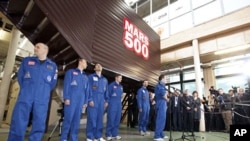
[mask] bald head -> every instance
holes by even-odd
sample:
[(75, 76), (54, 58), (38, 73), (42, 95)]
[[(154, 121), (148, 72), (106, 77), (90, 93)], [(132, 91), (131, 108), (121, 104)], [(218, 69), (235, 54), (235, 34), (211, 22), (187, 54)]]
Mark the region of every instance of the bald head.
[(45, 60), (47, 57), (47, 56), (49, 49), (47, 45), (43, 43), (37, 43), (35, 46), (34, 51), (35, 55), (41, 60)]

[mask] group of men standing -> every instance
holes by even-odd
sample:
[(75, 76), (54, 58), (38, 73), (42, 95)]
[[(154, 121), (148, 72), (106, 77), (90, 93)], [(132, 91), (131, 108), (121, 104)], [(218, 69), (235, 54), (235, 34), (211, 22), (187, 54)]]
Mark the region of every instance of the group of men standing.
[[(106, 78), (102, 74), (102, 65), (98, 63), (94, 66), (95, 73), (88, 75), (83, 71), (87, 66), (87, 61), (84, 59), (78, 59), (78, 65), (75, 69), (70, 69), (65, 73), (63, 89), (64, 111), (64, 116), (60, 141), (66, 141), (69, 139), (72, 141), (78, 141), (78, 131), (82, 112), (82, 108), (87, 108), (87, 122), (86, 133), (87, 141), (106, 141), (102, 138), (103, 122), (103, 117), (105, 109), (107, 110), (106, 140), (118, 139), (122, 139), (118, 134), (122, 108), (121, 101), (123, 92), (123, 88), (121, 84), (122, 78), (121, 74), (116, 74), (115, 81), (109, 84)], [(42, 140), (46, 125), (46, 121), (51, 90), (55, 87), (57, 80), (57, 65), (47, 57), (48, 51), (49, 50), (47, 45), (43, 43), (36, 43), (34, 50), (36, 57), (28, 57), (24, 58), (18, 71), (18, 80), (20, 87), (20, 92), (13, 112), (8, 141), (24, 141), (25, 132), (29, 121), (29, 116), (32, 112), (32, 128), (29, 137), (29, 141), (40, 141)], [(156, 120), (154, 140), (162, 140), (167, 137), (163, 132), (166, 122), (167, 100), (169, 102), (167, 90), (165, 86), (166, 82), (166, 77), (163, 75), (159, 75), (159, 82), (155, 87), (155, 97)], [(137, 92), (137, 100), (139, 112), (139, 131), (141, 135), (150, 134), (147, 131), (147, 127), (149, 119), (150, 105), (149, 93), (147, 89), (148, 81), (143, 81), (143, 85)]]
[[(121, 74), (116, 74), (115, 81), (109, 84), (106, 78), (102, 74), (102, 65), (98, 63), (94, 66), (95, 73), (88, 75), (85, 74), (84, 70), (87, 66), (87, 61), (84, 59), (79, 59), (77, 68), (68, 70), (65, 75), (63, 89), (64, 111), (64, 116), (60, 141), (67, 141), (68, 139), (72, 141), (78, 141), (78, 131), (80, 123), (82, 108), (87, 108), (87, 122), (86, 133), (87, 141), (106, 141), (102, 138), (103, 122), (103, 118), (104, 110), (107, 109), (107, 119), (106, 134), (107, 140), (117, 139), (121, 139), (118, 133), (121, 115), (121, 100), (123, 92), (123, 88), (121, 84), (122, 78)], [(51, 90), (55, 87), (57, 80), (57, 67), (54, 62), (47, 58), (48, 50), (48, 46), (43, 43), (37, 43), (34, 49), (35, 57), (28, 57), (24, 58), (18, 71), (18, 80), (20, 87), (20, 92), (13, 112), (10, 130), (8, 138), (8, 141), (24, 141), (25, 133), (29, 120), (30, 113), (32, 113), (32, 128), (29, 137), (29, 141), (40, 141), (42, 140), (46, 125), (46, 121)]]

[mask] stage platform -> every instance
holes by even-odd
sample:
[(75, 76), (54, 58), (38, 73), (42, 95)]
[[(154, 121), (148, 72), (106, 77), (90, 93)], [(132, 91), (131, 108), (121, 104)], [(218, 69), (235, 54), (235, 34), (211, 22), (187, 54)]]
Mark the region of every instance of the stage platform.
[[(119, 135), (123, 138), (120, 140), (125, 141), (153, 141), (153, 138), (154, 132), (152, 131), (149, 132), (152, 134), (143, 136), (139, 135), (138, 129), (136, 128), (130, 128), (125, 125), (122, 124), (120, 127), (120, 133)], [(229, 141), (229, 133), (219, 132), (194, 132), (195, 135), (200, 137), (196, 137), (195, 140), (198, 141)], [(8, 125), (5, 125), (0, 128), (0, 139), (1, 141), (5, 141), (7, 140), (8, 132), (9, 132)], [(86, 141), (85, 129), (85, 125), (81, 125), (81, 127), (79, 131), (79, 141)], [(183, 132), (180, 132), (172, 131), (172, 139), (175, 141), (183, 141), (183, 140), (179, 138), (183, 138), (182, 137)], [(51, 137), (50, 141), (59, 141), (59, 129), (57, 129), (53, 134), (52, 139)], [(44, 136), (43, 141), (47, 141), (47, 140), (50, 135), (52, 131), (53, 127), (49, 127), (48, 131)], [(165, 133), (168, 137), (170, 137), (170, 133), (169, 131), (165, 131)], [(192, 137), (188, 137), (188, 139), (193, 140), (193, 138)], [(103, 136), (104, 138), (105, 136), (104, 135), (105, 131), (104, 129)], [(169, 138), (167, 139), (165, 139), (165, 141), (169, 141)], [(191, 134), (189, 133), (185, 133), (185, 135)], [(27, 136), (25, 141), (28, 141)]]

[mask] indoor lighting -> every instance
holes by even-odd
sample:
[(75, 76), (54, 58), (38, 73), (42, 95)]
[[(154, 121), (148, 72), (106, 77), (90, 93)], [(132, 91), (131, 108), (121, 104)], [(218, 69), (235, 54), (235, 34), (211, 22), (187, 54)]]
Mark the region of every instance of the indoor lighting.
[(16, 56), (17, 54), (18, 56), (21, 51), (21, 48), (22, 50), (24, 46), (27, 42), (28, 40), (25, 36), (25, 38), (21, 43), (19, 47), (16, 52)]
[(0, 39), (2, 39), (4, 32), (3, 34), (3, 29), (1, 27), (0, 32)]
[(246, 49), (250, 47), (250, 44), (246, 44), (246, 45), (239, 46), (231, 48), (225, 49), (226, 50), (216, 51), (214, 54), (216, 55), (225, 54), (238, 51)]

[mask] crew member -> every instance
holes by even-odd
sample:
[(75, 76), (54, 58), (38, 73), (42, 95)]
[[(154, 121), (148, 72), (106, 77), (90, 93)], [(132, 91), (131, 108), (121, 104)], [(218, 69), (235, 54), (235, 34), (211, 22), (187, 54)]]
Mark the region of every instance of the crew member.
[(30, 114), (32, 111), (32, 127), (29, 136), (29, 141), (41, 141), (43, 136), (46, 125), (46, 121), (48, 110), (48, 106), (50, 98), (51, 90), (54, 88), (57, 81), (57, 67), (54, 62), (47, 58), (48, 50), (49, 50), (48, 46), (43, 43), (37, 43), (34, 49), (35, 57), (27, 57), (23, 59), (20, 67), (18, 71), (18, 81), (20, 88), (19, 95), (15, 106), (13, 111), (8, 141), (24, 141), (24, 138), (29, 119)]
[(115, 79), (115, 81), (110, 84), (109, 83), (108, 92), (109, 98), (108, 102), (107, 113), (107, 121), (106, 134), (107, 140), (110, 140), (115, 139), (120, 140), (122, 136), (118, 136), (119, 127), (121, 119), (122, 107), (121, 98), (122, 100), (123, 91), (123, 87), (121, 84), (122, 79), (122, 75), (120, 74), (116, 74)]
[(87, 104), (89, 88), (88, 83), (88, 78), (84, 71), (83, 70), (87, 68), (87, 63), (85, 59), (79, 59), (78, 62), (78, 67), (75, 69), (71, 69), (66, 72), (64, 80), (64, 88), (63, 92), (64, 102), (64, 117), (62, 126), (61, 141), (67, 141), (68, 134), (70, 134), (69, 139), (70, 137), (70, 141), (78, 141), (78, 131), (79, 129), (82, 110), (82, 108), (86, 108)]
[(89, 75), (88, 80), (89, 78), (89, 94), (90, 96), (87, 111), (87, 124), (86, 131), (87, 141), (91, 141), (95, 139), (96, 139), (99, 141), (106, 141), (102, 137), (103, 124), (103, 120), (104, 108), (106, 108), (108, 105), (108, 82), (106, 78), (102, 75), (102, 65), (98, 63), (95, 65), (94, 71), (95, 69), (95, 73)]
[(150, 104), (149, 97), (149, 93), (147, 89), (148, 83), (148, 81), (144, 80), (142, 84), (142, 86), (137, 92), (137, 97), (139, 113), (139, 122), (138, 127), (140, 135), (145, 136), (143, 135), (148, 134), (150, 133), (145, 131), (147, 131), (147, 126), (149, 118)]

